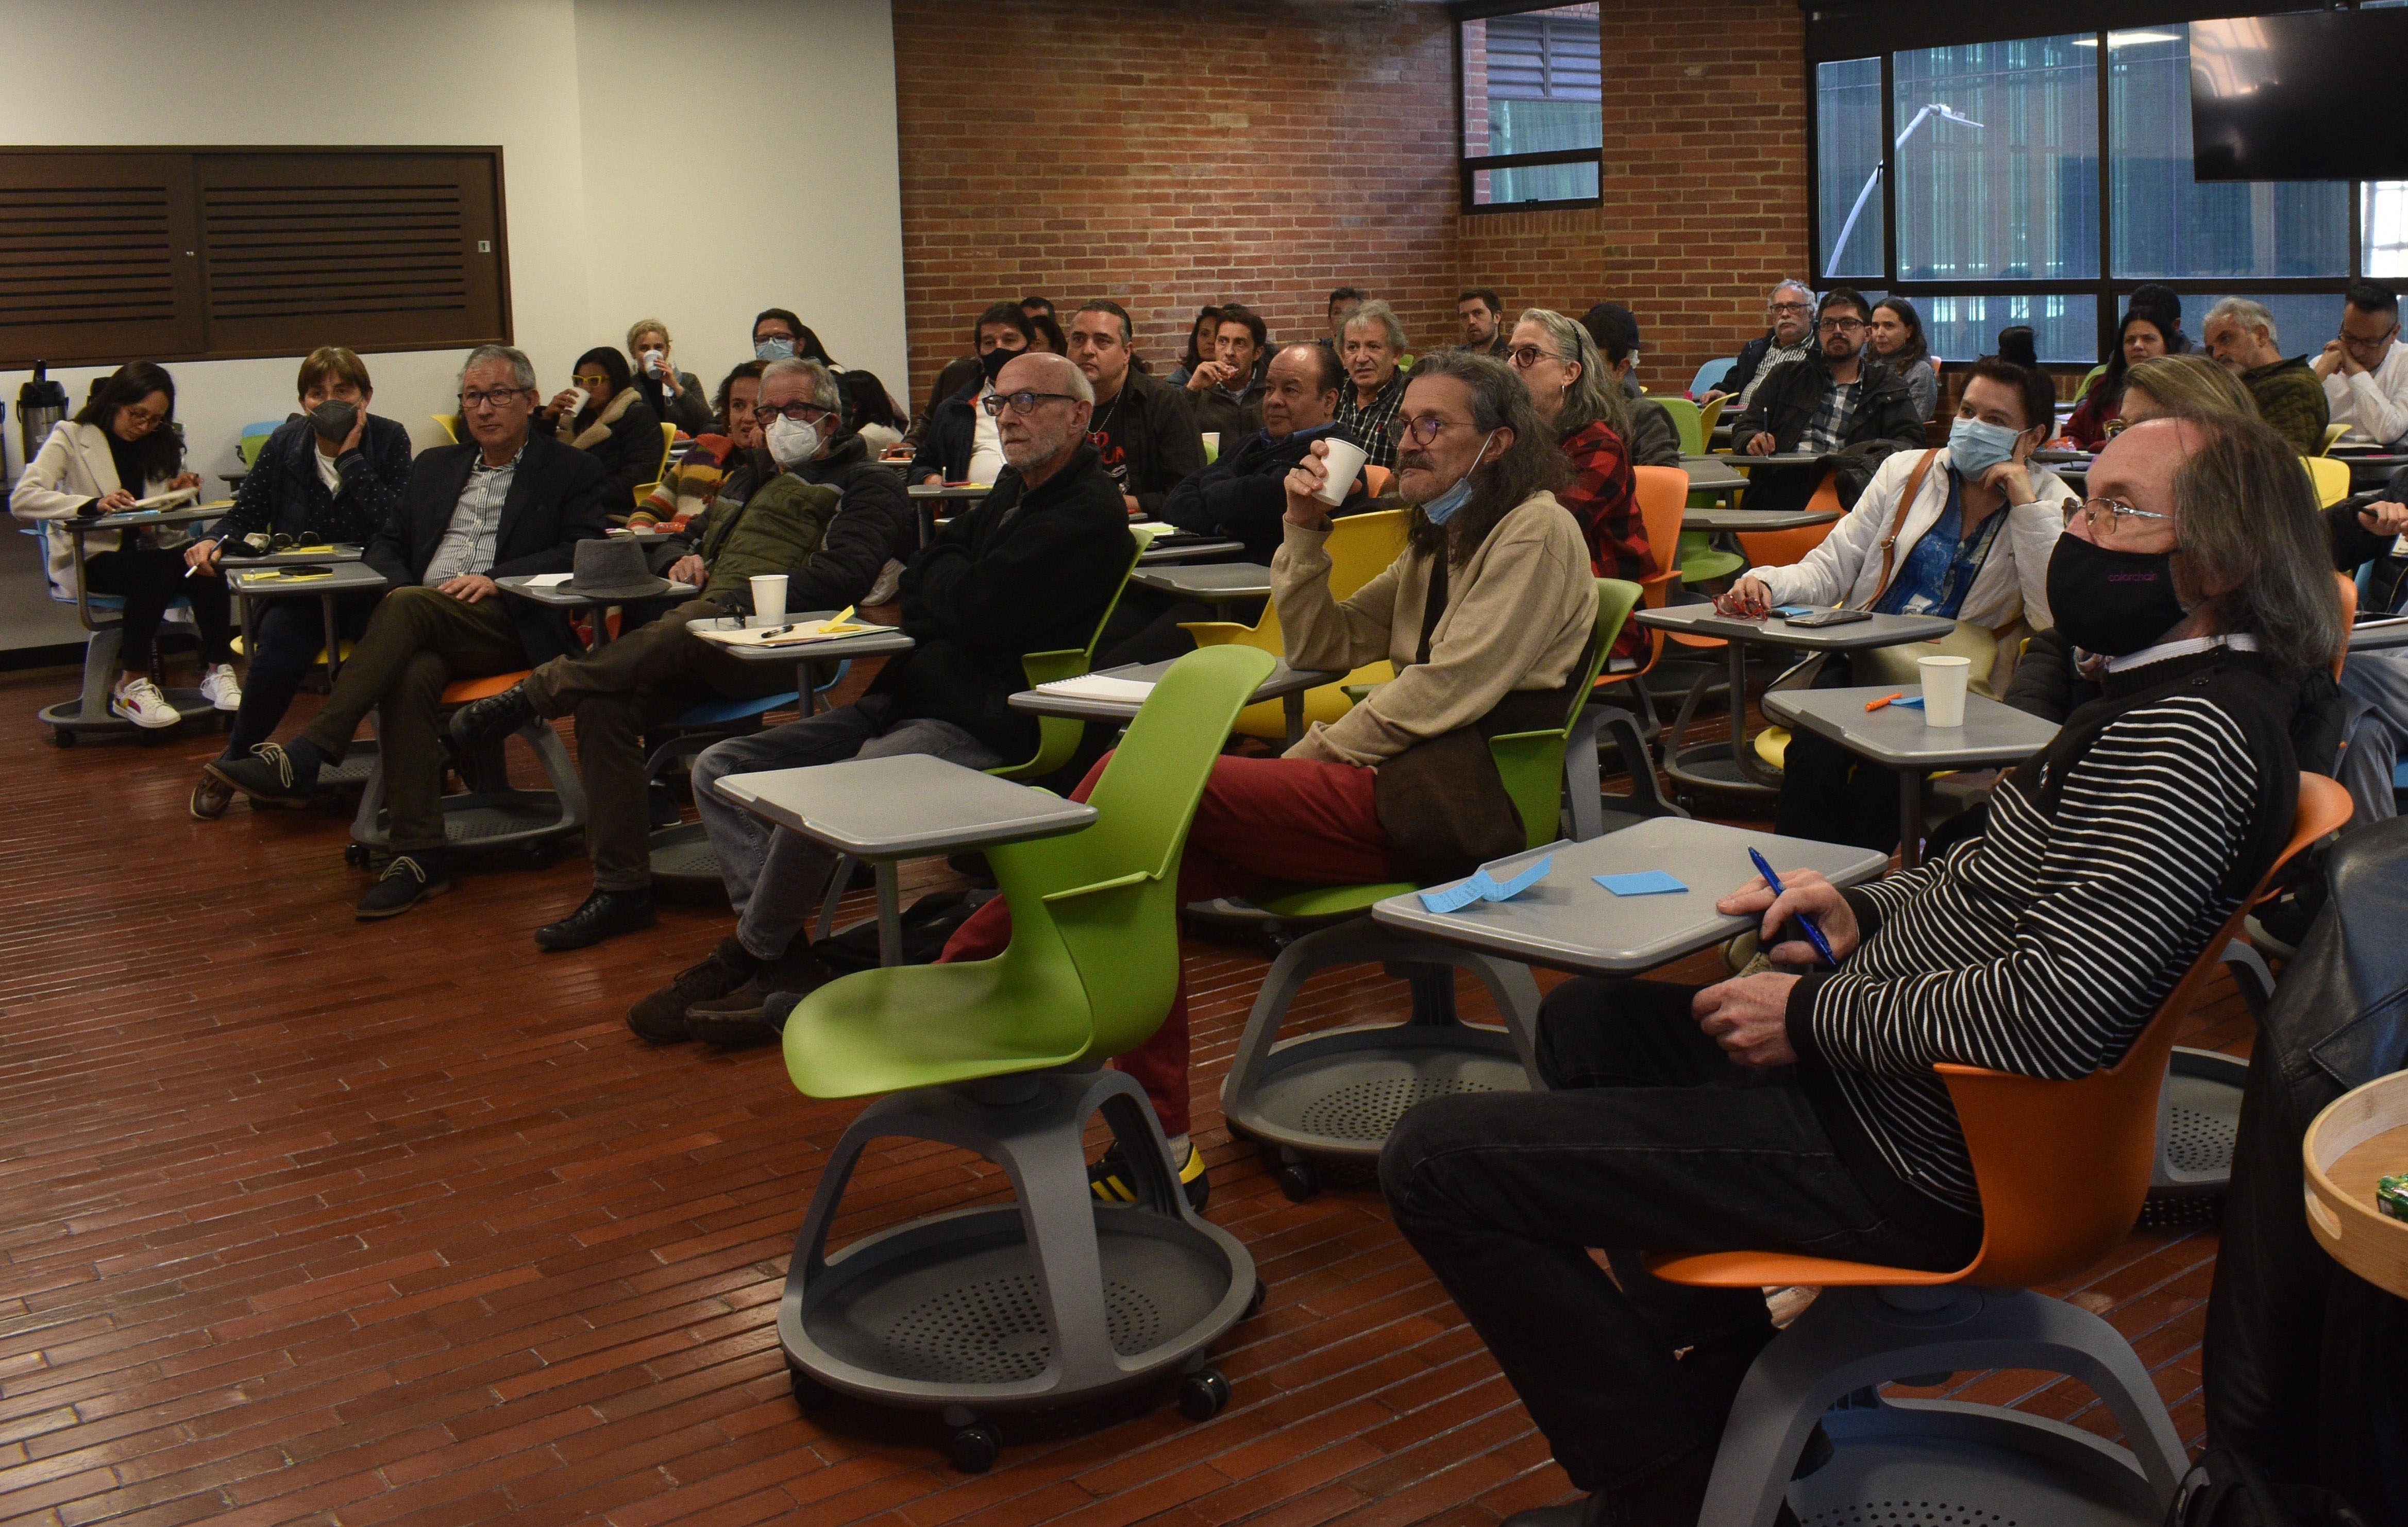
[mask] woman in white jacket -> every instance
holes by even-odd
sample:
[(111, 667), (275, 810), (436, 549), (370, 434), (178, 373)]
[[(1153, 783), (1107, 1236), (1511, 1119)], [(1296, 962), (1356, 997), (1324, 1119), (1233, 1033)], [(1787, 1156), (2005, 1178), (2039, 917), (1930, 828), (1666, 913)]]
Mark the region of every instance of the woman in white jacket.
[[(73, 418), (55, 426), (11, 492), (10, 509), (20, 519), (47, 523), (48, 573), (54, 592), (64, 599), (75, 597), (71, 538), (54, 522), (123, 510), (141, 498), (200, 485), (199, 476), (182, 469), (182, 442), (173, 427), (174, 382), (166, 371), (154, 364), (136, 362), (119, 367)], [(188, 600), (201, 638), (204, 693), (218, 710), (234, 711), (240, 705), (240, 690), (232, 666), (230, 597), (222, 580), (187, 578), (179, 546), (190, 537), (178, 526), (88, 536), (84, 585), (92, 592), (121, 596), (124, 659), (135, 665), (116, 678), (111, 689), (110, 711), (146, 729), (172, 726), (181, 719), (148, 676), (148, 653), (166, 608), (179, 594)]]
[[(1884, 613), (1942, 616), (1997, 632), (2021, 619), (2034, 631), (2053, 625), (2045, 591), (2049, 558), (2065, 522), (2064, 500), (2072, 495), (2056, 475), (2028, 461), (2054, 426), (2055, 386), (2043, 373), (1986, 356), (1972, 367), (1946, 449), (1897, 453), (1883, 464), (1850, 514), (1803, 560), (1788, 566), (1752, 568), (1717, 602), (1726, 612), (1754, 617), (1780, 605), (1849, 606)], [(1786, 754), (1775, 831), (1885, 849), (1895, 846), (1898, 831), (1897, 783), (1890, 772), (1803, 733), (1792, 736)], [(1842, 661), (1826, 661), (1818, 684), (1854, 682)]]

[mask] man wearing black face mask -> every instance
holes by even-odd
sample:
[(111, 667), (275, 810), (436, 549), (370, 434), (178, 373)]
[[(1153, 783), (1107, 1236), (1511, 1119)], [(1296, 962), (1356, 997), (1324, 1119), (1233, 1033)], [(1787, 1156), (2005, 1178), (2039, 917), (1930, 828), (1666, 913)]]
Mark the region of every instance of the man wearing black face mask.
[(1983, 1242), (1982, 1203), (1954, 1105), (1933, 1066), (1947, 1062), (2070, 1081), (2121, 1061), (2174, 980), (2240, 903), (2289, 835), (2299, 767), (2286, 732), (2297, 683), (2329, 663), (2344, 634), (2313, 495), (2289, 447), (2260, 422), (2229, 418), (2139, 423), (2110, 443), (2051, 564), (2051, 605), (2062, 628), (2106, 661), (2102, 698), (2071, 714), (2051, 747), (2000, 782), (1986, 834), (1891, 878), (1845, 891), (1784, 866), (1783, 894), (1756, 880), (1717, 902), (1723, 915), (1756, 916), (1769, 946), (1790, 916), (1813, 918), (1839, 963), (1831, 969), (1801, 940), (1770, 948), (1778, 969), (1698, 989), (1646, 981), (1569, 980), (1547, 996), (1537, 1038), (1548, 1092), (1432, 1099), (1404, 1115), (1382, 1153), (1381, 1184), (1400, 1228), (1465, 1309), (1587, 1500), (1518, 1513), (1506, 1527), (1697, 1520), (1732, 1397), (1772, 1329), (1759, 1291), (1676, 1287), (1648, 1275), (1645, 1255), (1775, 1249), (1914, 1268), (1961, 1268)]
[[(276, 544), (366, 543), (399, 505), (411, 467), (411, 445), (404, 425), (366, 412), (374, 392), (366, 367), (352, 350), (329, 346), (313, 350), (301, 365), (297, 386), (301, 410), (271, 435), (238, 488), (234, 507), (215, 523), (211, 535), (186, 548), (186, 562), (213, 576), (221, 557), (267, 549)], [(324, 642), (323, 619), (314, 600), (258, 602), (248, 616), (248, 678), (223, 757), (237, 760), (272, 735)], [(235, 792), (206, 773), (190, 797), (191, 815), (204, 821), (223, 815)], [(346, 639), (360, 635), (380, 595), (353, 593), (337, 599), (337, 626)]]
[(908, 480), (921, 484), (967, 481), (992, 484), (1006, 464), (995, 421), (978, 405), (992, 390), (1002, 366), (1030, 347), (1036, 334), (1033, 322), (1016, 303), (997, 302), (984, 309), (973, 330), (981, 374), (937, 406), (909, 470)]

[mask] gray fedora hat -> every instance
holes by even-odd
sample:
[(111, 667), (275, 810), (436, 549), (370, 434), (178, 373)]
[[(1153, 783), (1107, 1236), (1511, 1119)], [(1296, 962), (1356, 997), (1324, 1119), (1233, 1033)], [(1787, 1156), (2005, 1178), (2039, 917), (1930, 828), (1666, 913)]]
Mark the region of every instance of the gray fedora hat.
[(669, 592), (672, 583), (649, 572), (643, 547), (630, 541), (596, 538), (577, 541), (574, 548), (573, 578), (564, 587), (565, 592), (594, 598), (626, 600), (656, 597)]

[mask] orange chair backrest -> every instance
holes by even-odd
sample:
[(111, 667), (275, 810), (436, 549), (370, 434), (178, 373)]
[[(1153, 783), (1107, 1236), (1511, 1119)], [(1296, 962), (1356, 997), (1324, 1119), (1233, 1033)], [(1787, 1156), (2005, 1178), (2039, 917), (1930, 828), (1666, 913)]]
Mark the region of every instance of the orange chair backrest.
[(2340, 679), (2348, 653), (2348, 635), (2354, 623), (2358, 605), (2358, 587), (2354, 578), (2337, 571), (2335, 575), (2339, 592), (2342, 615), (2343, 642), (2333, 657), (2331, 671), (2337, 683)]
[[(1986, 1227), (1981, 1252), (1959, 1279), (1989, 1287), (2030, 1288), (2095, 1263), (2127, 1237), (2148, 1188), (2156, 1149), (2156, 1101), (2177, 1030), (2239, 924), (2255, 893), (2211, 938), (2118, 1065), (2073, 1081), (2045, 1080), (1952, 1063), (1938, 1066), (1956, 1110), (1976, 1175)], [(2297, 853), (2346, 823), (2353, 810), (2347, 792), (2331, 778), (2302, 773), (2292, 835), (2259, 887)]]
[[(1635, 492), (1655, 565), (1654, 572), (1659, 577), (1670, 574), (1678, 564), (1680, 533), (1688, 492), (1689, 473), (1681, 468), (1641, 465), (1634, 467)], [(1662, 585), (1651, 585), (1645, 599), (1650, 608), (1661, 606), (1664, 601)]]
[(1752, 565), (1784, 566), (1800, 561), (1828, 536), (1840, 521), (1835, 521), (1787, 530), (1740, 533), (1736, 538)]
[(1361, 475), (1368, 495), (1375, 501), (1383, 493), (1391, 476), (1390, 468), (1375, 464), (1368, 464), (1361, 469)]

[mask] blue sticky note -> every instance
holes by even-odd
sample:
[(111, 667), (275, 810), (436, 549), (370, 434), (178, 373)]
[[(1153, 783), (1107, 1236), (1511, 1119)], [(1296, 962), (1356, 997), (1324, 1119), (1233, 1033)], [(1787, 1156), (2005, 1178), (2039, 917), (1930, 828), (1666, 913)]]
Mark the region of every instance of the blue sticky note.
[(1920, 696), (1900, 699), (1891, 703), (1895, 708), (1908, 708), (1920, 709), (1924, 707), (1925, 702), (1924, 698)]
[(1596, 881), (1617, 896), (1631, 896), (1686, 892), (1690, 888), (1664, 871), (1653, 870), (1623, 875), (1592, 877)]
[(1500, 886), (1484, 869), (1455, 884), (1418, 892), (1425, 908), (1431, 913), (1451, 913), (1479, 901), (1498, 902), (1510, 899), (1543, 878), (1552, 868), (1552, 855), (1540, 860)]
[(1772, 607), (1770, 614), (1784, 620), (1797, 616), (1811, 613), (1814, 607), (1799, 605), (1783, 605)]

